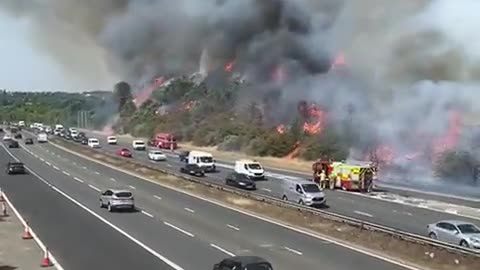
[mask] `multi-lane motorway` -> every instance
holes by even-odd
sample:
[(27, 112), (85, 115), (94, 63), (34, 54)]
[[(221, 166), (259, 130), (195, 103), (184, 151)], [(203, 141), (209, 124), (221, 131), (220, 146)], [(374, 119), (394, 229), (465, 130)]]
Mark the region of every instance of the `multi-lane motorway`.
[[(304, 234), (192, 197), (128, 175), (68, 153), (48, 144), (34, 144), (15, 149), (0, 148), (0, 162), (4, 164), (16, 158), (25, 163), (30, 171), (29, 175), (5, 176), (0, 178), (0, 185), (66, 270), (68, 269), (212, 269), (212, 265), (223, 258), (234, 255), (260, 255), (271, 261), (276, 269), (284, 270), (295, 269), (330, 269), (334, 270), (361, 269), (404, 269), (403, 267), (339, 245)], [(134, 193), (138, 211), (133, 213), (110, 213), (99, 207), (99, 191), (107, 188), (131, 189)]]
[[(441, 220), (461, 219), (479, 224), (479, 220), (463, 217), (445, 212), (433, 211), (424, 208), (406, 205), (394, 202), (376, 199), (376, 198), (354, 193), (326, 190), (328, 208), (324, 210), (368, 221), (408, 232), (422, 235), (426, 234), (426, 225)], [(288, 178), (300, 177), (300, 175), (286, 175), (279, 172), (269, 173), (268, 181), (261, 181), (257, 182), (257, 192), (272, 196), (281, 197), (283, 179)], [(176, 156), (169, 156), (168, 162), (152, 162), (148, 160), (147, 152), (143, 151), (136, 151), (132, 154), (134, 159), (169, 170), (178, 171), (182, 164)], [(121, 141), (118, 145), (108, 145), (106, 141), (106, 137), (98, 134), (87, 134), (100, 139), (102, 146), (101, 151), (107, 151), (113, 154), (119, 147), (127, 147), (131, 149), (131, 145)], [(225, 177), (232, 169), (227, 166), (219, 167), (219, 172), (206, 175), (209, 179), (220, 183), (224, 182)]]

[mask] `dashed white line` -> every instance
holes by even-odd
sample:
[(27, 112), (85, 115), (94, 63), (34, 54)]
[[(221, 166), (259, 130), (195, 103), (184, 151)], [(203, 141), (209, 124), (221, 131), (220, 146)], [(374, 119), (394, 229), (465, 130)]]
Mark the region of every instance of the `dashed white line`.
[(286, 249), (286, 250), (301, 256), (302, 254), (303, 256), (303, 253), (299, 251), (285, 246), (284, 248)]
[(143, 210), (142, 209), (141, 213), (152, 218), (153, 218), (155, 217), (151, 214)]
[(86, 170), (89, 169), (85, 166), (81, 167)]
[(116, 179), (112, 178), (110, 178), (110, 181), (116, 182)]
[(83, 183), (85, 182), (81, 179), (77, 177), (74, 177), (74, 181), (75, 180), (79, 182)]
[(62, 173), (68, 176), (70, 176), (70, 174), (68, 172), (64, 171), (62, 171)]
[(39, 159), (43, 162), (45, 162), (45, 159), (41, 158)]
[(234, 230), (239, 231), (240, 229), (238, 227), (228, 224), (227, 223), (227, 227), (228, 227)]
[(409, 212), (404, 212), (404, 214), (409, 216), (413, 216), (413, 214)]
[(94, 173), (98, 175), (100, 175), (100, 173), (96, 171)]
[(153, 197), (159, 200), (162, 200), (162, 198), (156, 195), (153, 196)]
[(93, 189), (99, 192), (102, 191), (100, 189), (90, 184), (88, 186)]
[(127, 186), (130, 187), (132, 189), (137, 189), (133, 186), (131, 185)]
[(370, 214), (365, 212), (358, 211), (354, 211), (355, 214), (356, 212), (356, 214), (365, 216), (369, 217), (373, 217), (374, 216)]
[(57, 166), (53, 166), (54, 169), (56, 170), (60, 170)]
[(46, 162), (47, 165), (50, 166), (51, 166), (51, 163), (50, 162)]
[(171, 164), (167, 164), (167, 167), (172, 167), (172, 165)]
[(191, 233), (178, 227), (167, 222), (164, 222), (165, 225), (170, 227), (188, 236), (193, 237), (195, 236)]
[(185, 208), (183, 209), (189, 212), (194, 213), (195, 211), (189, 208)]
[(210, 246), (228, 255), (232, 257), (236, 256), (235, 254), (219, 246), (214, 244), (210, 244)]
[(272, 190), (265, 188), (263, 188), (261, 189), (267, 192), (272, 192)]

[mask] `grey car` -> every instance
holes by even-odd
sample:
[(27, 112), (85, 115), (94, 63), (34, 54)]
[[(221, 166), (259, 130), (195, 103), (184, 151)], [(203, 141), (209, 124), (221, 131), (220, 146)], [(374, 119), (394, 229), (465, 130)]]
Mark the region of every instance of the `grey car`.
[(312, 206), (322, 206), (326, 204), (326, 200), (325, 195), (319, 186), (314, 182), (303, 180), (284, 180), (282, 184), (282, 199), (286, 201), (296, 202), (303, 205)]
[(454, 220), (444, 220), (439, 222), (427, 225), (428, 235), (430, 238), (435, 239), (453, 244), (459, 245), (467, 248), (480, 249), (480, 229), (475, 225), (471, 223), (462, 221)]
[(101, 193), (100, 202), (101, 208), (107, 208), (110, 213), (116, 210), (122, 209), (133, 210), (135, 209), (134, 198), (133, 193), (127, 190), (120, 190), (108, 189)]

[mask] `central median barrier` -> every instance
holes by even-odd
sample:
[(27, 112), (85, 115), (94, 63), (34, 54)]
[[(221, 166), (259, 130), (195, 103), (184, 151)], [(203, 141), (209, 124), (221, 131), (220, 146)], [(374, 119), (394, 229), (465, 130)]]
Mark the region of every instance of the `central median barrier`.
[(171, 170), (167, 170), (131, 159), (123, 158), (99, 149), (91, 149), (75, 143), (58, 138), (52, 138), (50, 142), (54, 146), (86, 159), (100, 163), (179, 191), (188, 193), (194, 196), (200, 197), (275, 221), (301, 231), (313, 237), (317, 236), (345, 246), (360, 250), (374, 256), (385, 258), (391, 261), (412, 266), (411, 269), (467, 270), (477, 269), (480, 264), (480, 254), (473, 250), (454, 245), (444, 243), (422, 236), (400, 231), (395, 229), (332, 213), (324, 210), (307, 207), (281, 200), (273, 197), (229, 187), (206, 177), (200, 178), (182, 174)]

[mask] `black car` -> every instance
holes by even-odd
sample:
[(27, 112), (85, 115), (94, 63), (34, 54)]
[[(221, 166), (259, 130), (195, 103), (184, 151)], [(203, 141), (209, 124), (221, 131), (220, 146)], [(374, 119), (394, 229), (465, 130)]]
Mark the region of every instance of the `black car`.
[(88, 138), (84, 137), (83, 139), (82, 137), (81, 144), (83, 145), (87, 145), (88, 143)]
[(74, 142), (81, 143), (83, 138), (79, 136), (75, 136), (77, 137), (73, 137), (72, 139)]
[(14, 135), (14, 139), (22, 139), (22, 134), (18, 133), (17, 133)]
[(4, 132), (3, 128), (0, 128), (0, 133), (3, 133)]
[(183, 173), (185, 173), (196, 176), (204, 176), (205, 174), (204, 170), (199, 166), (196, 164), (185, 164), (185, 166), (180, 168), (180, 171)]
[(179, 156), (180, 161), (183, 162), (187, 162), (190, 151), (181, 151), (178, 156)]
[(25, 140), (25, 144), (28, 145), (34, 144), (34, 140), (31, 138), (26, 138)]
[(256, 184), (253, 180), (249, 179), (247, 175), (235, 172), (231, 172), (233, 173), (228, 174), (225, 181), (226, 185), (233, 186), (244, 189), (251, 190), (255, 190), (256, 188)]
[(6, 173), (9, 174), (26, 174), (26, 170), (23, 163), (19, 162), (8, 162), (7, 164)]
[(229, 270), (244, 269), (251, 270), (249, 269), (256, 270), (273, 270), (272, 266), (269, 262), (262, 258), (257, 256), (236, 256), (222, 260), (219, 264), (215, 264), (213, 270)]
[(8, 146), (10, 148), (19, 148), (19, 143), (16, 141), (12, 140), (12, 142), (11, 140)]

